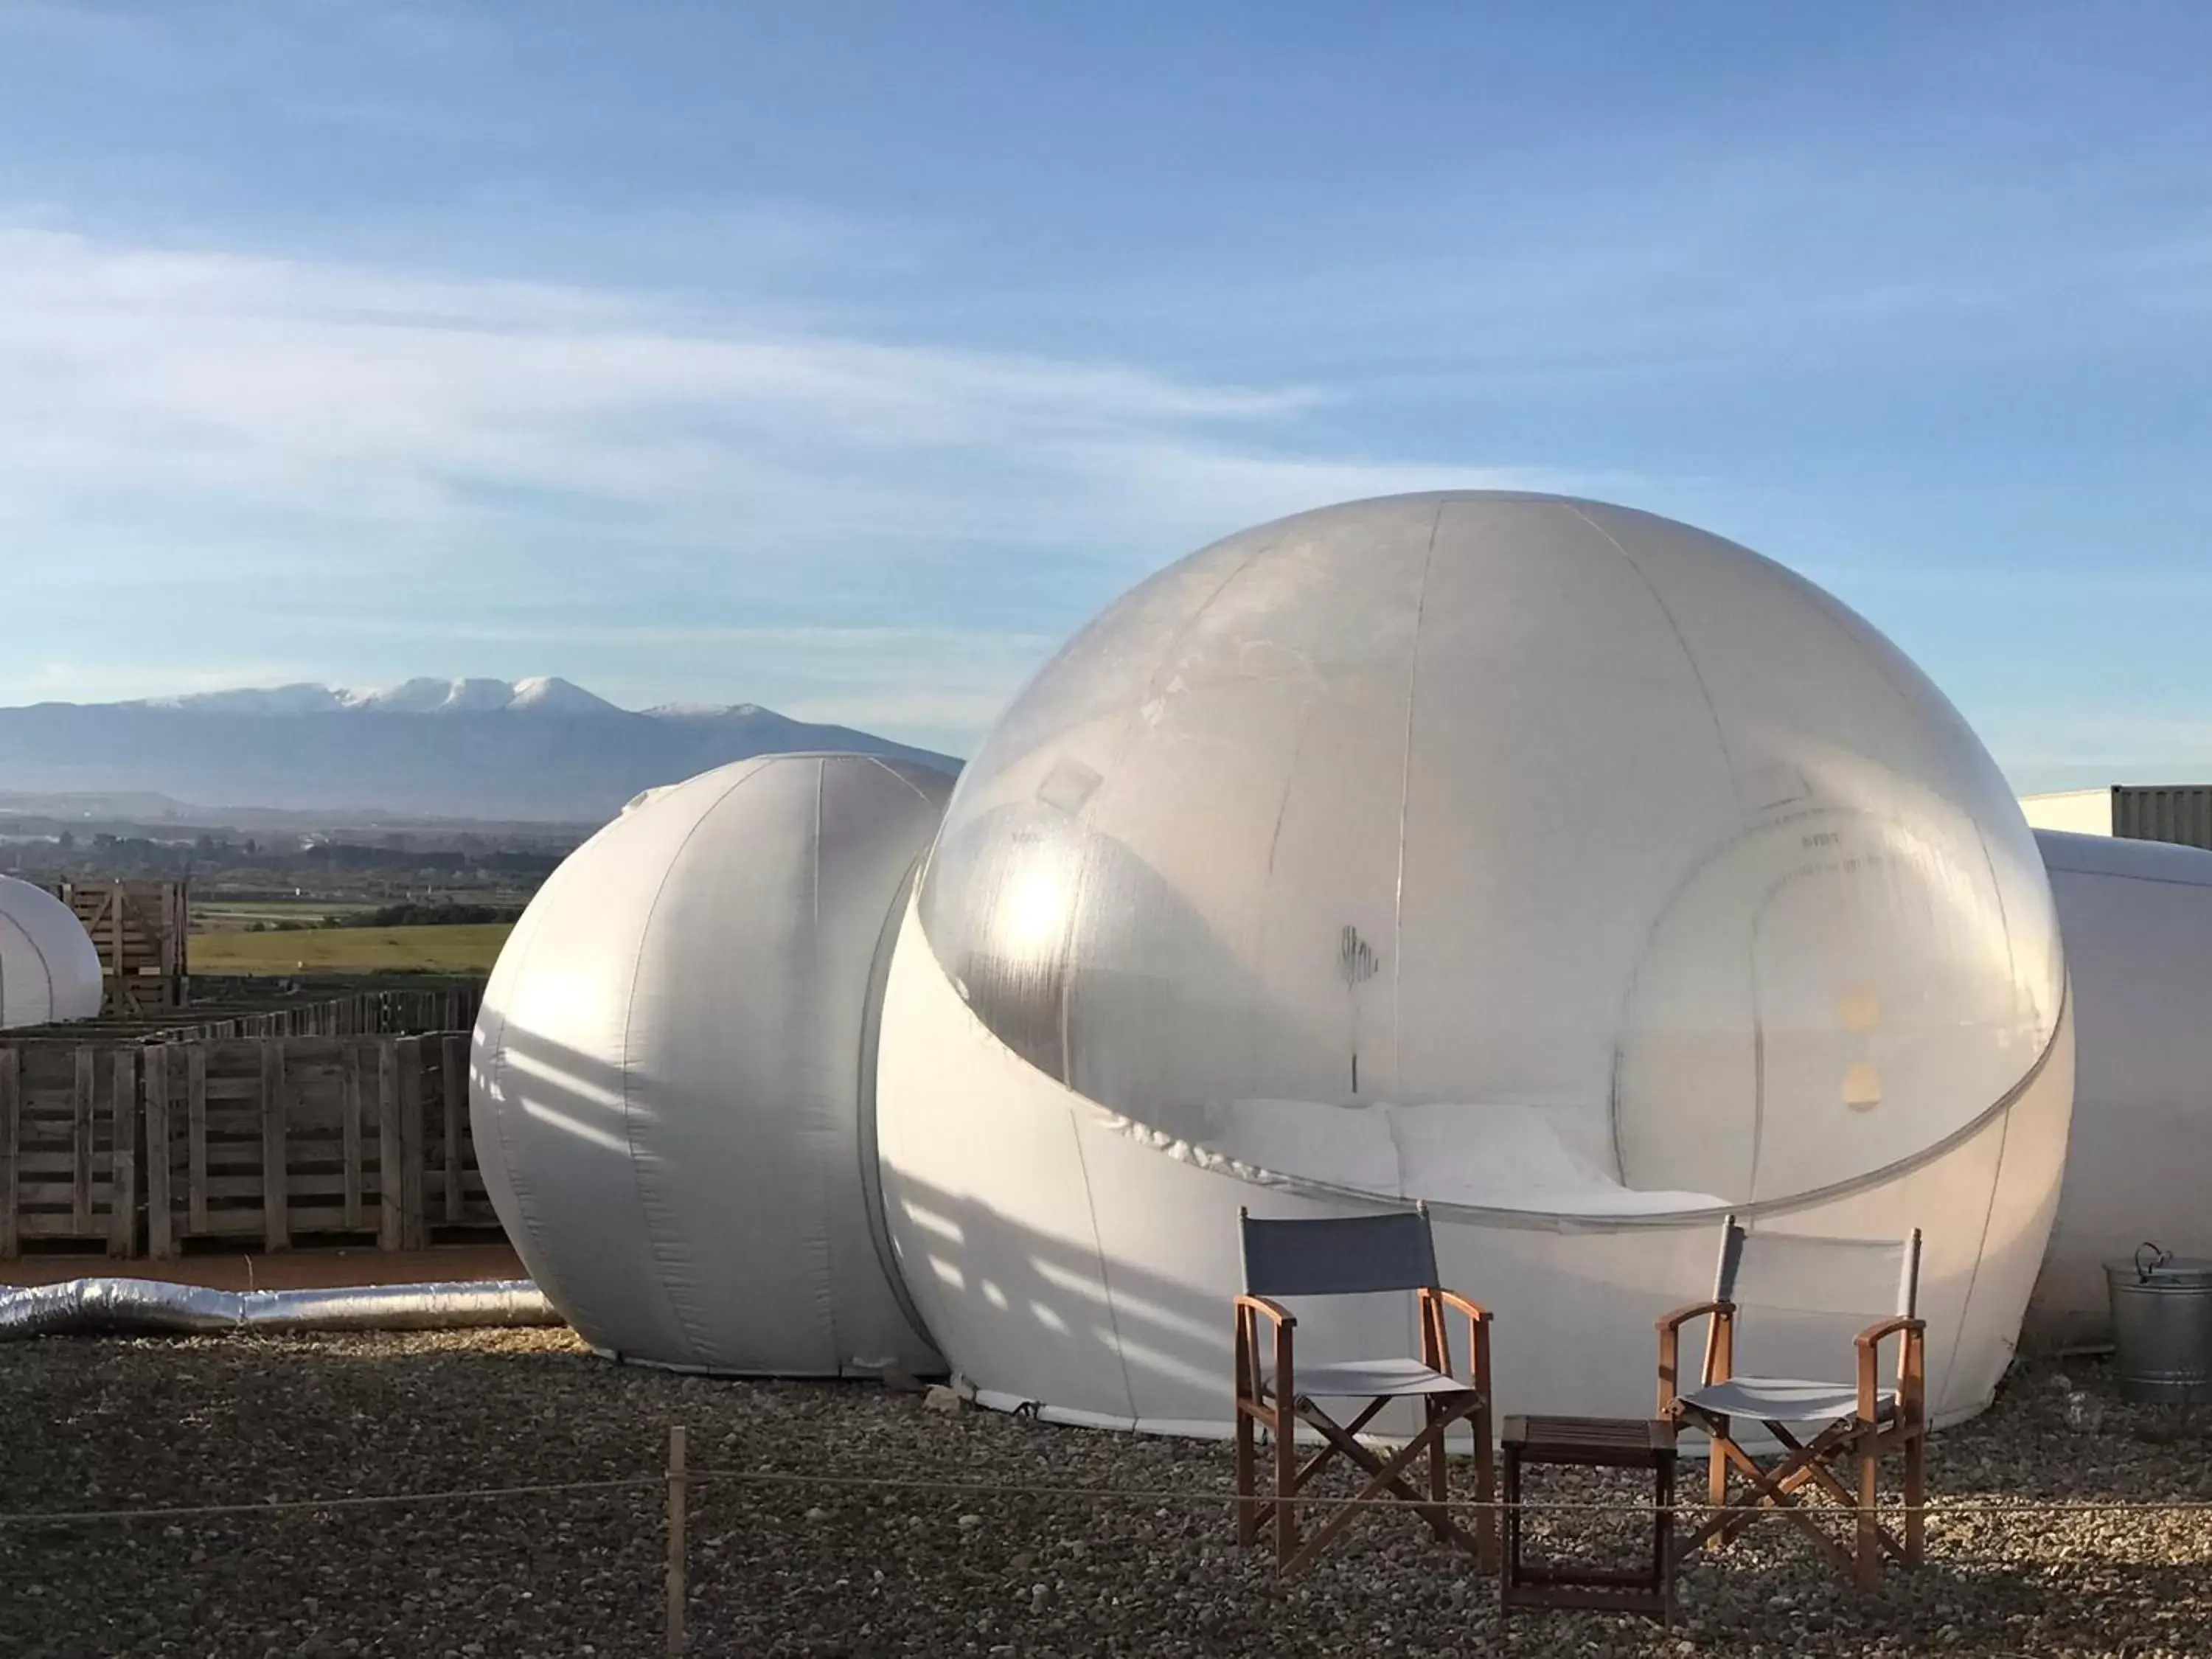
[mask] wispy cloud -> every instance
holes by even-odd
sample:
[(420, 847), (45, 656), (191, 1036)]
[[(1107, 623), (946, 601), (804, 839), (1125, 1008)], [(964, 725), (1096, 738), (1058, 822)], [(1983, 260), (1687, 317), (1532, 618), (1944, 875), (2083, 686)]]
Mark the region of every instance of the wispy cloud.
[[(840, 653), (818, 632), (804, 649), (750, 653), (809, 708), (899, 725), (902, 706), (941, 738), (997, 703), (1042, 653), (1036, 627), (1002, 618), (994, 586), (1060, 591), (1071, 621), (1143, 568), (1241, 525), (1341, 496), (1455, 483), (1567, 486), (1576, 481), (1534, 467), (1452, 468), (1304, 449), (1301, 427), (1324, 401), (1310, 386), (1212, 384), (1121, 363), (888, 342), (619, 292), (106, 244), (65, 231), (0, 229), (0, 522), (19, 603), (82, 604), (88, 564), (173, 593), (233, 583), (299, 640), (351, 637), (357, 653), (318, 678), (356, 674), (392, 653), (358, 650), (364, 633), (404, 634), (416, 652), (389, 672), (461, 672), (483, 664), (420, 661), (422, 642), (475, 625), (501, 626), (551, 653), (587, 635), (597, 647), (644, 650), (653, 629), (823, 625), (856, 629), (867, 651)], [(689, 683), (665, 694), (771, 697), (777, 685)], [(23, 696), (37, 676), (0, 668), (0, 695)]]

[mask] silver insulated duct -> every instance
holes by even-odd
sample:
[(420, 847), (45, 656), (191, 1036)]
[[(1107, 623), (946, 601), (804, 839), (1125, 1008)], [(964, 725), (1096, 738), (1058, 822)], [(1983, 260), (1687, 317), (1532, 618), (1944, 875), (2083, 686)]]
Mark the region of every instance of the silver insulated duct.
[(132, 1278), (88, 1278), (0, 1293), (0, 1340), (53, 1335), (121, 1335), (274, 1331), (292, 1332), (406, 1331), (489, 1327), (550, 1326), (564, 1322), (533, 1282), (525, 1279), (238, 1292)]

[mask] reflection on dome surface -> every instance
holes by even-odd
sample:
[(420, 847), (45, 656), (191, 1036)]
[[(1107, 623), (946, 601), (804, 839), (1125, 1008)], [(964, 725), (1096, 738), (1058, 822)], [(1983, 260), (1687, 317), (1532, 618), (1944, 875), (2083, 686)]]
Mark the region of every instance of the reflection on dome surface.
[(1480, 494), (1393, 498), (1310, 513), (1218, 543), (1145, 582), (1073, 640), (1018, 698), (962, 778), (920, 890), (919, 918), (937, 961), (977, 1018), (1022, 1058), (1177, 1154), (1344, 1190), (1560, 1214), (1650, 1214), (1788, 1200), (1911, 1161), (1984, 1117), (2033, 1073), (2057, 1028), (2064, 973), (2042, 862), (1999, 772), (1943, 696), (1874, 629), (1806, 581), (1732, 543), (1647, 514), (1558, 498)]

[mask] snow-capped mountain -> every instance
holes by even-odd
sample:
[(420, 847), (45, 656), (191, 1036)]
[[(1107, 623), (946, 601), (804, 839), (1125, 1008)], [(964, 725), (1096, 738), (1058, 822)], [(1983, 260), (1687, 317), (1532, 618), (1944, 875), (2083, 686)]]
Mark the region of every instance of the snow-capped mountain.
[(758, 753), (831, 750), (901, 755), (955, 769), (957, 761), (846, 727), (800, 722), (751, 702), (627, 711), (562, 678), (535, 677), (521, 680), (417, 678), (386, 690), (355, 690), (306, 684), (92, 705), (52, 703), (0, 710), (0, 790), (47, 793), (150, 791), (204, 805), (403, 812), (446, 817), (588, 822), (611, 817), (638, 792)]
[(300, 682), (275, 688), (226, 690), (144, 700), (142, 703), (118, 705), (220, 713), (284, 715), (358, 711), (402, 713), (491, 713), (495, 712), (623, 713), (617, 706), (562, 678), (538, 676), (512, 682), (477, 678), (444, 679), (424, 677), (381, 690), (349, 690)]

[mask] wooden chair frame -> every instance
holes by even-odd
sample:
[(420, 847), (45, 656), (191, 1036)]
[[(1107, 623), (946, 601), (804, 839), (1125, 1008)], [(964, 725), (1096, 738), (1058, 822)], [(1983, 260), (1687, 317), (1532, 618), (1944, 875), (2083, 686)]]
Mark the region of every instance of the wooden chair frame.
[[(1778, 1514), (1796, 1524), (1829, 1561), (1863, 1590), (1878, 1583), (1885, 1556), (1912, 1567), (1924, 1560), (1925, 1455), (1925, 1323), (1913, 1313), (1883, 1318), (1856, 1334), (1856, 1409), (1803, 1440), (1783, 1420), (1758, 1419), (1783, 1449), (1782, 1455), (1762, 1465), (1731, 1437), (1732, 1419), (1681, 1399), (1679, 1391), (1680, 1334), (1684, 1326), (1701, 1317), (1708, 1322), (1700, 1387), (1733, 1380), (1735, 1336), (1739, 1310), (1733, 1300), (1718, 1297), (1674, 1310), (1656, 1322), (1658, 1410), (1662, 1417), (1705, 1431), (1709, 1440), (1708, 1500), (1713, 1515), (1679, 1547), (1678, 1560), (1701, 1548), (1719, 1551), (1755, 1520)], [(1892, 1453), (1902, 1454), (1905, 1505), (1901, 1537), (1879, 1520), (1879, 1462)], [(1893, 1336), (1899, 1339), (1895, 1405), (1886, 1407), (1879, 1379), (1881, 1346)], [(1832, 1500), (1820, 1510), (1847, 1513), (1853, 1523), (1842, 1543), (1822, 1524), (1804, 1498), (1817, 1495)], [(1752, 1483), (1745, 1500), (1731, 1504), (1729, 1481), (1732, 1469)], [(1916, 1229), (1909, 1241), (1916, 1278), (1920, 1235)]]
[[(1236, 1425), (1235, 1443), (1238, 1543), (1251, 1546), (1271, 1522), (1279, 1570), (1285, 1575), (1302, 1571), (1373, 1501), (1388, 1497), (1411, 1505), (1440, 1540), (1466, 1552), (1486, 1573), (1495, 1570), (1498, 1556), (1489, 1311), (1470, 1299), (1437, 1287), (1418, 1287), (1422, 1364), (1454, 1377), (1446, 1310), (1462, 1313), (1468, 1325), (1469, 1371), (1466, 1388), (1449, 1394), (1375, 1396), (1346, 1422), (1335, 1420), (1297, 1390), (1294, 1357), (1295, 1316), (1269, 1297), (1241, 1293), (1235, 1301)], [(1297, 1497), (1339, 1455), (1368, 1473), (1368, 1483), (1302, 1542)], [(1461, 1421), (1469, 1424), (1474, 1438), (1479, 1509), (1473, 1536), (1454, 1521), (1450, 1510), (1444, 1435)], [(1420, 1431), (1386, 1459), (1356, 1437), (1395, 1398), (1419, 1398), (1425, 1419)], [(1273, 1455), (1273, 1494), (1258, 1492), (1258, 1433), (1269, 1435)], [(1301, 1462), (1296, 1430), (1301, 1421), (1322, 1437), (1322, 1444)], [(1425, 1491), (1408, 1484), (1407, 1474), (1425, 1460)], [(1272, 1387), (1263, 1361), (1271, 1356), (1274, 1365)], [(1270, 1327), (1269, 1340), (1262, 1341), (1261, 1321)]]

